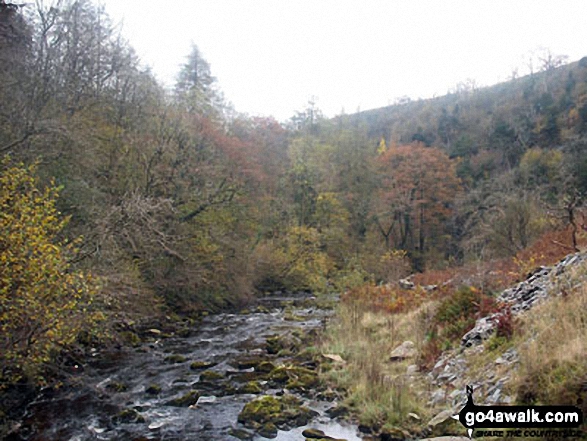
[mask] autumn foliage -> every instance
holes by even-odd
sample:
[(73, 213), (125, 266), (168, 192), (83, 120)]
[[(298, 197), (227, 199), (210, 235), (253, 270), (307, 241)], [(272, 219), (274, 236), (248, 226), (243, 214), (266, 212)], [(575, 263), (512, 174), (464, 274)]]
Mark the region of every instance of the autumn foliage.
[(443, 151), (420, 144), (392, 147), (377, 159), (381, 182), (374, 211), (374, 219), (380, 233), (387, 246), (408, 251), (417, 270), (423, 270), (425, 255), (430, 251), (448, 247), (448, 232), (447, 223), (450, 218), (455, 198), (461, 190), (460, 182), (456, 175), (456, 164)]
[(37, 188), (34, 176), (35, 168), (12, 164), (6, 159), (2, 162), (0, 174), (0, 264), (2, 269), (0, 278), (0, 380), (12, 381), (23, 375), (42, 381), (43, 371), (60, 351), (73, 343), (82, 331), (92, 330), (102, 316), (94, 311), (92, 306), (97, 290), (97, 282), (87, 273), (72, 270), (69, 260), (76, 252), (75, 244), (59, 237), (67, 221), (62, 218), (55, 207), (58, 189), (54, 186), (41, 190)]
[(377, 285), (370, 283), (355, 288), (343, 294), (342, 301), (347, 304), (354, 305), (362, 310), (376, 312), (382, 312), (392, 314), (406, 312), (416, 308), (430, 297), (426, 291), (420, 288), (413, 290), (405, 290), (390, 284), (382, 285)]

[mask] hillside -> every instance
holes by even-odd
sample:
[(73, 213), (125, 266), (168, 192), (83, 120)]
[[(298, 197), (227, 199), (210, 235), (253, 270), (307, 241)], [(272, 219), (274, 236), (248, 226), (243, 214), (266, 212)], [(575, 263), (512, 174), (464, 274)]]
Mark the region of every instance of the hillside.
[(573, 134), (581, 133), (585, 127), (586, 109), (585, 69), (587, 65), (587, 58), (560, 66), (544, 66), (541, 71), (492, 86), (480, 87), (470, 84), (462, 84), (452, 93), (431, 99), (413, 101), (406, 99), (404, 103), (358, 113), (345, 117), (356, 124), (367, 125), (369, 135), (377, 138), (382, 136), (398, 145), (419, 141), (429, 145), (442, 146), (455, 156), (462, 156), (467, 152), (466, 143), (475, 144), (477, 149), (493, 148), (491, 137), (497, 135), (496, 128), (508, 132), (498, 124), (505, 122), (513, 132), (514, 141), (526, 148), (536, 145), (545, 147), (559, 140), (564, 140)]
[[(328, 327), (321, 350), (330, 358), (338, 357), (338, 362), (324, 370), (324, 378), (334, 387), (343, 387), (348, 395), (339, 407), (357, 418), (364, 433), (369, 433), (381, 439), (419, 439), (430, 436), (463, 436), (466, 432), (462, 425), (452, 419), (467, 403), (466, 386), (472, 387), (476, 405), (577, 405), (585, 416), (587, 399), (585, 355), (586, 351), (586, 253), (570, 254), (554, 265), (538, 267), (524, 280), (499, 292), (495, 299), (499, 308), (484, 307), (478, 310), (469, 326), (463, 323), (468, 317), (474, 292), (463, 288), (448, 296), (418, 285), (409, 289), (413, 294), (424, 293), (425, 299), (418, 305), (409, 305), (391, 315), (380, 308), (377, 303), (346, 301)], [(425, 356), (432, 342), (443, 345), (444, 350), (428, 364)], [(533, 436), (525, 435), (525, 439), (548, 439), (548, 436)], [(503, 439), (504, 435), (490, 438)]]

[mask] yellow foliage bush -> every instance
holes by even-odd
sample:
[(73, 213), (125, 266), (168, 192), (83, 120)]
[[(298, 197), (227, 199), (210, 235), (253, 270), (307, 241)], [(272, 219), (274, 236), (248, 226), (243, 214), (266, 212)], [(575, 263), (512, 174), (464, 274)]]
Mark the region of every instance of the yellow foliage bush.
[(0, 168), (0, 292), (0, 382), (5, 383), (15, 381), (24, 376), (43, 383), (43, 368), (51, 362), (55, 354), (72, 343), (83, 330), (89, 330), (102, 318), (100, 314), (93, 311), (92, 303), (97, 290), (97, 281), (88, 274), (72, 270), (68, 258), (75, 254), (76, 244), (60, 238), (60, 234), (67, 222), (60, 215), (55, 206), (59, 190), (53, 185), (41, 191), (36, 186), (34, 166), (14, 165), (5, 157)]

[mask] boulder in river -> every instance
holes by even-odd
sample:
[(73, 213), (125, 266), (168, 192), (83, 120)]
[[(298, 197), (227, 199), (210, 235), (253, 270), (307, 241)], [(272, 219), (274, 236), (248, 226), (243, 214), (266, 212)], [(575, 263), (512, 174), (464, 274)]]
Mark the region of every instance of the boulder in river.
[(296, 390), (305, 390), (313, 388), (318, 385), (318, 377), (315, 371), (303, 367), (295, 366), (278, 366), (269, 373), (268, 380), (277, 384), (284, 384), (287, 389)]
[(190, 364), (190, 369), (193, 370), (208, 369), (212, 367), (217, 365), (217, 363), (213, 362), (199, 361), (195, 361)]
[(250, 381), (238, 389), (239, 392), (245, 394), (259, 394), (263, 391), (258, 381)]
[(234, 437), (244, 441), (251, 440), (253, 439), (254, 435), (253, 433), (248, 431), (244, 429), (236, 428), (232, 428), (229, 430), (229, 434)]
[(330, 436), (326, 435), (322, 430), (311, 428), (307, 429), (305, 429), (302, 433), (303, 436), (308, 440), (322, 440), (341, 441), (345, 441), (343, 440), (339, 440)]
[(165, 357), (164, 361), (171, 364), (182, 363), (186, 361), (187, 360), (185, 356), (178, 354), (173, 354), (166, 357)]
[(145, 393), (149, 394), (150, 395), (157, 395), (161, 393), (162, 389), (160, 385), (156, 384), (151, 384), (145, 389)]
[(131, 408), (129, 408), (121, 411), (113, 418), (114, 422), (121, 423), (144, 423), (145, 421), (144, 417), (136, 410)]
[(180, 397), (170, 400), (166, 404), (170, 406), (181, 407), (188, 407), (197, 403), (201, 395), (199, 391), (191, 391)]
[(224, 379), (224, 375), (218, 372), (207, 370), (202, 372), (201, 372), (199, 381), (202, 382), (209, 382)]
[(292, 429), (290, 428), (306, 425), (317, 413), (302, 405), (301, 400), (292, 395), (285, 395), (280, 397), (270, 396), (264, 396), (256, 399), (246, 404), (241, 412), (238, 416), (238, 421), (247, 427), (258, 430), (270, 423), (281, 429)]

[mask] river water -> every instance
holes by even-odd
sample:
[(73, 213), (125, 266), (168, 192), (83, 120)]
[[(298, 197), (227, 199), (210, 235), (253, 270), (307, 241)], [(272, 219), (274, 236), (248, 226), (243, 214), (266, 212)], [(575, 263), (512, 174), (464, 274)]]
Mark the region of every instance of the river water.
[[(185, 336), (161, 337), (158, 330), (152, 330), (153, 339), (136, 347), (113, 353), (96, 353), (93, 361), (84, 366), (83, 371), (74, 378), (74, 383), (57, 392), (43, 394), (29, 405), (19, 431), (11, 439), (16, 441), (155, 440), (238, 440), (231, 434), (240, 429), (241, 439), (263, 440), (267, 439), (243, 427), (236, 419), (246, 403), (260, 395), (239, 393), (243, 375), (251, 372), (255, 368), (239, 368), (238, 361), (244, 357), (257, 356), (266, 358), (276, 365), (288, 362), (286, 358), (266, 354), (266, 340), (269, 336), (289, 334), (296, 329), (309, 330), (322, 327), (330, 312), (307, 303), (308, 294), (297, 294), (289, 297), (269, 297), (259, 301), (264, 307), (258, 312), (246, 314), (221, 314), (208, 316)], [(316, 428), (335, 438), (356, 441), (360, 440), (356, 426), (330, 419), (324, 412), (335, 403), (297, 394), (307, 406), (319, 414), (306, 426), (278, 432), (275, 439), (279, 441), (303, 440), (302, 431), (307, 428)], [(189, 368), (194, 361), (215, 363), (207, 370), (221, 374), (219, 378), (206, 382), (201, 379), (202, 370)], [(171, 404), (196, 388), (201, 396), (195, 404), (179, 406)], [(290, 392), (279, 388), (271, 389), (264, 388), (262, 394), (277, 395)]]

